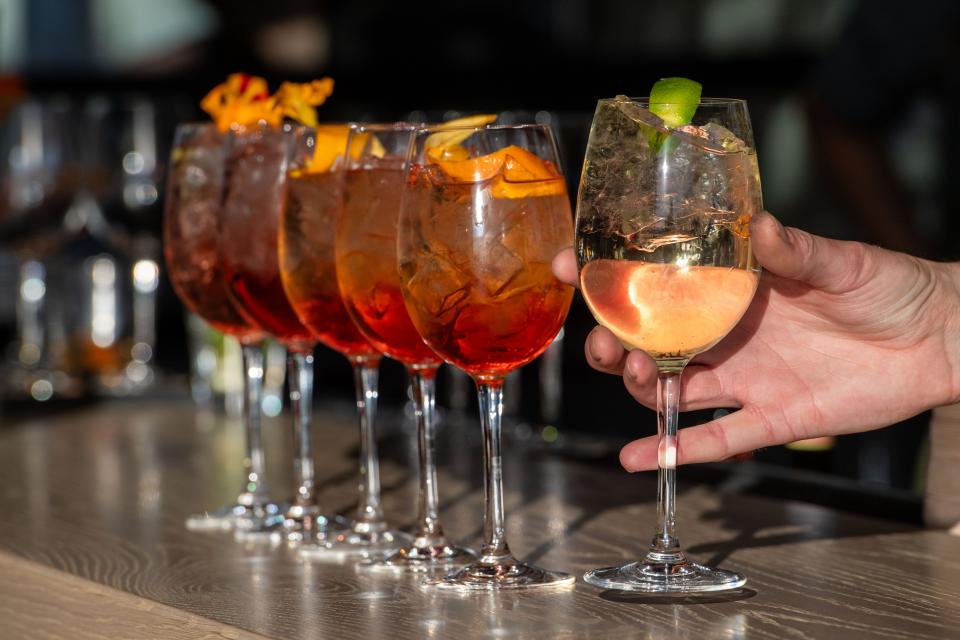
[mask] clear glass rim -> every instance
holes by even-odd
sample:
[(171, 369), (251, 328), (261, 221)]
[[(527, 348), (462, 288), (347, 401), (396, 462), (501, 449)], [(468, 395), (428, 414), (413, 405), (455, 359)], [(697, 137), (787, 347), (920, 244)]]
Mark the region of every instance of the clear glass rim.
[(357, 123), (352, 121), (344, 121), (340, 122), (319, 122), (315, 125), (308, 125), (300, 123), (293, 124), (290, 128), (290, 132), (294, 134), (310, 133), (327, 128), (342, 127), (351, 130), (357, 126)]
[[(741, 105), (746, 106), (748, 100), (737, 98), (709, 97), (702, 97), (699, 102), (699, 106), (720, 106)], [(618, 97), (601, 99), (597, 102), (601, 104), (616, 103), (623, 103), (628, 102), (643, 105), (650, 105), (649, 95), (642, 97)], [(677, 104), (675, 103), (669, 103), (659, 102), (658, 104)]]
[(387, 123), (383, 122), (371, 123), (364, 123), (353, 121), (340, 121), (338, 122), (319, 122), (315, 125), (308, 125), (297, 123), (291, 127), (291, 131), (295, 133), (311, 133), (316, 131), (330, 128), (341, 127), (347, 128), (349, 132), (358, 131), (378, 131), (382, 132), (412, 130), (417, 130), (417, 124), (402, 121)]
[(363, 132), (393, 132), (414, 131), (418, 130), (419, 124), (405, 121), (397, 121), (390, 123), (351, 123), (350, 127), (352, 131)]
[(478, 125), (457, 125), (449, 126), (442, 123), (433, 123), (426, 125), (416, 125), (416, 130), (418, 134), (425, 132), (450, 131), (461, 131), (465, 130), (482, 131), (515, 130), (537, 130), (548, 131), (552, 130), (551, 125), (545, 124), (530, 123), (524, 124), (500, 124)]

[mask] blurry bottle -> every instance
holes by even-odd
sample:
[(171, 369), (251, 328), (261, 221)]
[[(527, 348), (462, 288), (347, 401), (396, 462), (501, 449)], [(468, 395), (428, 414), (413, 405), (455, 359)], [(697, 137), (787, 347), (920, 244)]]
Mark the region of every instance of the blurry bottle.
[[(86, 134), (84, 142), (85, 168), (84, 195), (93, 200), (98, 213), (95, 227), (87, 227), (125, 267), (122, 277), (130, 283), (131, 296), (122, 301), (125, 315), (129, 317), (131, 342), (117, 343), (117, 357), (124, 361), (122, 387), (125, 393), (142, 392), (151, 386), (156, 376), (153, 364), (156, 342), (156, 298), (160, 274), (159, 251), (159, 192), (163, 172), (159, 159), (157, 114), (152, 102), (142, 98), (114, 100), (99, 97), (91, 100), (86, 107)], [(83, 223), (89, 225), (91, 218)]]
[(55, 302), (59, 305), (53, 314), (55, 321), (63, 323), (67, 340), (67, 357), (63, 366), (70, 373), (85, 380), (87, 392), (111, 395), (126, 395), (136, 390), (128, 375), (128, 367), (137, 367), (136, 363), (127, 357), (134, 345), (132, 329), (132, 282), (128, 276), (131, 268), (128, 261), (112, 252), (90, 237), (80, 235), (72, 240), (55, 262), (57, 291)]

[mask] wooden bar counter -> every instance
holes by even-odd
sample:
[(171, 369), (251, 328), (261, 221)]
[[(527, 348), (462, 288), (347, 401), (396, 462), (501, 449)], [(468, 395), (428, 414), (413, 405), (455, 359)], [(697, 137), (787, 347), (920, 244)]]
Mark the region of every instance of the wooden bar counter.
[[(237, 494), (241, 482), (242, 434), (236, 422), (197, 413), (189, 400), (178, 396), (160, 400), (114, 401), (26, 420), (4, 416), (0, 427), (0, 638), (685, 638), (766, 639), (960, 638), (960, 538), (885, 521), (858, 517), (799, 502), (745, 496), (680, 480), (679, 519), (681, 538), (691, 556), (746, 574), (748, 587), (733, 593), (696, 597), (659, 598), (603, 592), (580, 581), (567, 591), (459, 595), (421, 589), (416, 578), (359, 571), (352, 565), (303, 561), (287, 546), (235, 541), (231, 534), (187, 532), (183, 524), (187, 514), (218, 506)], [(613, 464), (569, 459), (506, 441), (505, 469), (509, 540), (517, 556), (578, 575), (591, 568), (621, 563), (642, 554), (655, 516), (654, 474), (629, 475)], [(482, 506), (478, 425), (465, 419), (440, 433), (442, 519), (452, 538), (475, 546), (479, 541)], [(356, 496), (356, 429), (351, 407), (345, 403), (320, 407), (315, 422), (315, 445), (323, 508), (348, 514)], [(382, 478), (386, 512), (400, 527), (413, 524), (416, 489), (414, 433), (393, 412), (382, 419)], [(276, 417), (265, 422), (270, 486), (278, 498), (291, 494), (289, 421)]]

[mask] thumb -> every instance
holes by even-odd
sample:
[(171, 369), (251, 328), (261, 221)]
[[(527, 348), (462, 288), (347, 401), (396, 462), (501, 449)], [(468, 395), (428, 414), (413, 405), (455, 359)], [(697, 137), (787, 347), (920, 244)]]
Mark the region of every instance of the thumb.
[(867, 274), (871, 249), (862, 243), (841, 241), (820, 237), (792, 227), (785, 227), (769, 212), (762, 212), (753, 217), (751, 224), (751, 234), (754, 253), (762, 267), (773, 274), (788, 279), (796, 280), (831, 293), (842, 293), (856, 287)]

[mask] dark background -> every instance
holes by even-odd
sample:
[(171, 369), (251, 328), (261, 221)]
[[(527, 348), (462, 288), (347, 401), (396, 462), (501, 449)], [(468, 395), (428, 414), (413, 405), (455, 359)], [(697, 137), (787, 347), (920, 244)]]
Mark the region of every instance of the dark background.
[[(175, 122), (203, 117), (196, 105), (207, 90), (238, 70), (265, 76), (274, 88), (283, 80), (306, 80), (328, 74), (337, 80), (334, 95), (321, 109), (322, 120), (396, 120), (414, 113), (497, 112), (507, 119), (548, 121), (555, 126), (574, 193), (595, 101), (618, 94), (645, 95), (656, 78), (680, 74), (701, 81), (705, 95), (747, 98), (752, 116), (767, 207), (786, 223), (832, 237), (861, 240), (935, 259), (957, 259), (958, 181), (952, 179), (957, 135), (947, 111), (957, 98), (960, 4), (948, 1), (758, 0), (564, 0), (463, 2), (426, 0), (414, 3), (357, 0), (352, 2), (152, 0), (0, 0), (0, 60), (7, 103), (18, 90), (42, 100), (64, 101), (80, 114), (98, 99), (117, 104), (136, 96), (148, 98), (157, 108), (158, 139), (168, 145)], [(757, 453), (758, 460), (825, 471), (888, 489), (918, 492), (922, 487), (926, 415), (890, 429), (843, 438), (827, 453), (804, 453), (778, 448)], [(655, 430), (652, 415), (631, 401), (618, 380), (589, 370), (582, 356), (583, 338), (594, 323), (579, 298), (570, 313), (562, 356), (564, 387), (560, 434), (602, 434), (623, 440)], [(156, 363), (167, 378), (188, 370), (182, 309), (166, 283), (160, 285)], [(318, 394), (347, 398), (352, 393), (347, 366), (340, 356), (325, 351), (318, 353)], [(511, 420), (527, 424), (534, 438), (543, 431), (535, 364), (519, 385), (523, 399)], [(12, 340), (17, 259), (7, 252), (1, 278), (0, 320)], [(108, 215), (113, 225), (159, 238), (160, 202), (145, 216)], [(401, 368), (388, 364), (384, 370), (383, 403), (399, 407), (405, 394)], [(12, 397), (6, 404), (29, 411), (31, 405)], [(687, 424), (710, 418), (704, 413), (686, 417)], [(440, 401), (450, 394), (445, 379)]]

